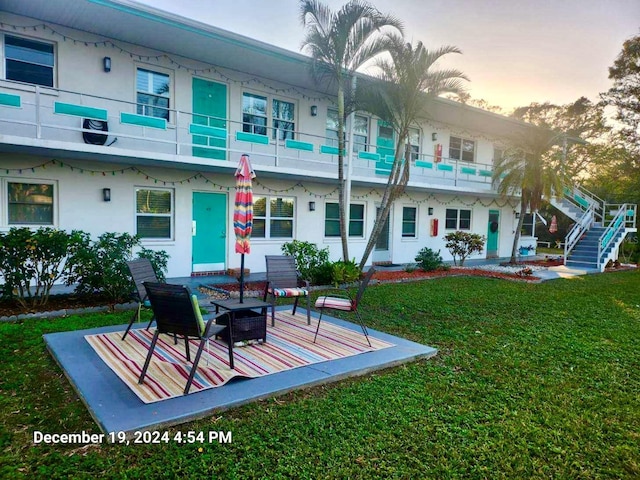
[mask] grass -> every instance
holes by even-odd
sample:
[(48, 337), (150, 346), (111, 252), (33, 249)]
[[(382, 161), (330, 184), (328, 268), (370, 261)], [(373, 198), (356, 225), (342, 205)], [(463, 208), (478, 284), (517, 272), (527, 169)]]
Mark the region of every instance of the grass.
[(552, 255), (563, 256), (564, 254), (564, 249), (555, 248), (537, 247), (536, 252), (539, 255)]
[(483, 278), (455, 277), (413, 283), (372, 286), (366, 292), (363, 304), (369, 326), (439, 348), (437, 357), (374, 374), (251, 404), (169, 430), (232, 432), (232, 444), (179, 445), (172, 443), (157, 445), (32, 445), (33, 430), (53, 433), (100, 432), (87, 411), (47, 351), (42, 340), (43, 333), (125, 323), (129, 313), (101, 314), (0, 325), (2, 372), (0, 404), (0, 478), (154, 478), (158, 477), (257, 478), (634, 478), (640, 477), (640, 352), (637, 330), (640, 323), (639, 272), (618, 272), (533, 284)]

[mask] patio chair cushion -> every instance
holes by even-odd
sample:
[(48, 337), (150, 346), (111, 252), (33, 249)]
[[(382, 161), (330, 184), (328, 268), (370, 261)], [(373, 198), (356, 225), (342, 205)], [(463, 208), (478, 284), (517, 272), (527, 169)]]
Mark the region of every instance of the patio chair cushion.
[(327, 308), (339, 310), (350, 311), (353, 309), (353, 305), (350, 299), (346, 298), (326, 296), (321, 296), (316, 300), (315, 307), (318, 308)]
[(193, 306), (195, 315), (197, 320), (200, 327), (201, 334), (204, 334), (206, 326), (201, 313), (197, 296), (198, 295), (192, 294), (191, 299)]
[(277, 289), (269, 288), (268, 292), (276, 297), (287, 297), (308, 296), (308, 290), (304, 288), (287, 288)]

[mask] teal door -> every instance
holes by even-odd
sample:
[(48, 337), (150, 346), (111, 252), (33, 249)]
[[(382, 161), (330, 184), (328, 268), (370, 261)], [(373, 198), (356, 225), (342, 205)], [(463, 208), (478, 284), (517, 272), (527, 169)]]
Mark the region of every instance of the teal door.
[(487, 258), (491, 258), (498, 257), (498, 249), (499, 227), (499, 210), (489, 210), (488, 226), (487, 233)]
[(192, 89), (193, 103), (192, 107), (193, 115), (190, 131), (193, 145), (205, 145), (209, 147), (217, 147), (221, 149), (193, 147), (193, 156), (225, 160), (226, 156), (227, 132), (226, 124), (227, 110), (227, 89), (226, 85), (197, 78), (192, 79)]
[(193, 213), (192, 224), (192, 272), (207, 272), (220, 271), (225, 269), (227, 227), (227, 198), (226, 194), (194, 192), (192, 200)]
[(375, 173), (378, 174), (388, 175), (390, 173), (395, 153), (395, 138), (393, 128), (387, 123), (381, 120), (378, 120), (376, 146), (376, 150), (380, 157), (376, 165)]

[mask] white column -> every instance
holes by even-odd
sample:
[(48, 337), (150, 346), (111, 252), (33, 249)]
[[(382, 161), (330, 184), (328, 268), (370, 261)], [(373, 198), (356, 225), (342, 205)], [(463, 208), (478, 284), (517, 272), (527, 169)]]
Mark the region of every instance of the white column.
[[(349, 231), (350, 217), (351, 184), (351, 179), (353, 171), (353, 140), (354, 132), (353, 132), (355, 112), (351, 111), (347, 124), (348, 130), (348, 140), (346, 143), (346, 148), (347, 168), (345, 178), (345, 184), (344, 188), (345, 196), (345, 217), (347, 236)], [(352, 80), (352, 93), (355, 92), (357, 84), (357, 79), (354, 73)]]

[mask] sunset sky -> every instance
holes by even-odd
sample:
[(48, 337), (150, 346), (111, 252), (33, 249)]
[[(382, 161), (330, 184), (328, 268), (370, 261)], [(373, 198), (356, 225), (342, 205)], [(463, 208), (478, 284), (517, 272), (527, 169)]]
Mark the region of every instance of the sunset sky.
[[(428, 49), (434, 49), (444, 45), (454, 45), (462, 50), (463, 55), (451, 56), (441, 65), (461, 69), (470, 79), (467, 88), (471, 96), (508, 110), (534, 102), (570, 103), (583, 95), (596, 101), (599, 93), (609, 89), (608, 70), (619, 53), (625, 40), (640, 33), (640, 0), (372, 0), (373, 4), (384, 13), (392, 14), (404, 21), (406, 38), (412, 42), (422, 41)], [(142, 3), (298, 52), (305, 32), (299, 21), (298, 0), (137, 0)], [(339, 0), (326, 0), (327, 4), (335, 11), (346, 2)]]

